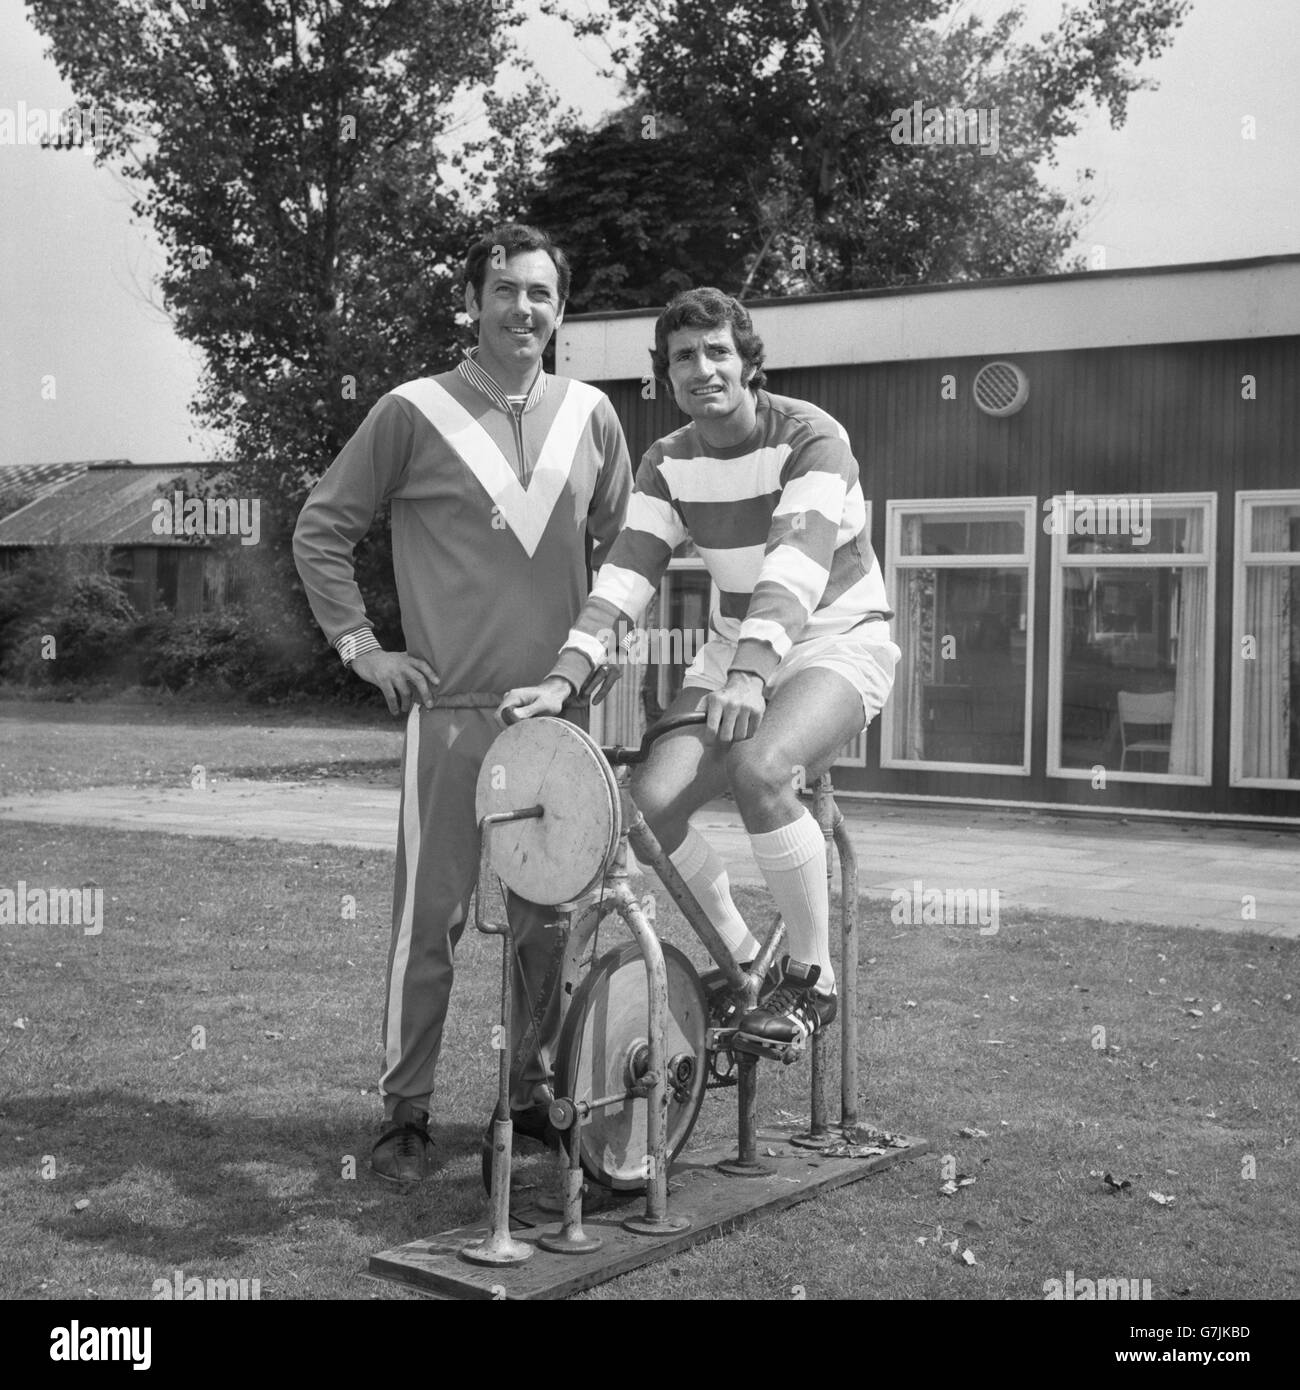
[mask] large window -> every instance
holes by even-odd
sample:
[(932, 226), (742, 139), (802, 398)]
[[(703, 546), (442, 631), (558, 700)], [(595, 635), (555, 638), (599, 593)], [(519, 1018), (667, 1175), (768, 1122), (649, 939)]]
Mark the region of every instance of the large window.
[(1099, 766), (1108, 778), (1207, 785), (1210, 781), (1215, 504), (1211, 494), (1176, 494), (1126, 498), (1067, 495), (1046, 502), (1044, 526), (1052, 535), (1051, 653), (1048, 720), (1048, 773), (1060, 777), (1092, 777)]
[(1032, 569), (1036, 531), (1034, 498), (892, 501), (887, 512), (888, 585), (897, 616), (893, 630), (903, 655), (884, 717), (882, 765), (889, 767), (938, 767), (976, 772), (1029, 773), (1028, 719), (1033, 627)]
[(1235, 561), (1232, 702), (1231, 783), (1238, 785), (1300, 787), (1300, 491), (1242, 492), (1237, 497)]

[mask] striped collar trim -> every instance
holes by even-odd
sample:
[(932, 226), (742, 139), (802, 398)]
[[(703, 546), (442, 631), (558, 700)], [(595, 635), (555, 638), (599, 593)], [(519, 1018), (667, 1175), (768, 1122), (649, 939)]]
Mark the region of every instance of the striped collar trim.
[[(501, 409), (513, 413), (511, 402), (499, 385), (476, 361), (477, 348), (466, 349), (464, 359), (459, 363), (458, 371), (466, 381), (488, 397)], [(534, 409), (545, 396), (547, 376), (544, 370), (539, 370), (523, 406), (525, 412)]]

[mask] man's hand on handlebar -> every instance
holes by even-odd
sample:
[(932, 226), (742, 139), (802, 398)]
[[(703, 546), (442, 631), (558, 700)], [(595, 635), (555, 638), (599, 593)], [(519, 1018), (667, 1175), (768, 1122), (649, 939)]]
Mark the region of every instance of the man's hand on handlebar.
[[(497, 712), (504, 722), (510, 723), (539, 715), (559, 715), (576, 693), (568, 680), (558, 677), (552, 677), (538, 685), (518, 688), (507, 691)], [(506, 719), (507, 711), (512, 717)]]
[(766, 704), (763, 692), (764, 683), (758, 675), (746, 672), (731, 672), (723, 688), (708, 695), (706, 705), (708, 729), (723, 743), (741, 742), (755, 735), (765, 712)]
[(430, 708), (440, 680), (429, 663), (406, 652), (391, 652), (372, 650), (356, 657), (351, 663), (352, 670), (361, 678), (379, 688), (384, 696), (391, 714), (408, 713), (414, 699)]

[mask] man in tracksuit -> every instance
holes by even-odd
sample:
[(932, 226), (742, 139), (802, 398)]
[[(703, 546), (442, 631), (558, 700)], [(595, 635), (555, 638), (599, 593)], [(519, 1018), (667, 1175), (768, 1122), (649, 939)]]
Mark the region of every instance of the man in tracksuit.
[[(541, 354), (562, 317), (569, 284), (568, 260), (543, 232), (514, 224), (495, 229), (472, 248), (465, 264), (465, 306), (477, 326), (477, 345), (454, 370), (401, 385), (382, 397), (308, 497), (293, 538), (296, 563), (316, 619), (343, 659), (358, 676), (381, 689), (393, 714), (408, 711), (384, 1023), (384, 1127), (370, 1160), (377, 1175), (404, 1185), (423, 1180), (429, 1167), (428, 1116), (453, 975), (453, 952), (464, 927), (478, 869), (480, 844), (475, 813), (476, 781), (485, 752), (502, 727), (493, 707), (504, 691), (542, 676), (581, 608), (589, 586), (585, 542), (591, 536), (593, 570), (602, 563), (621, 527), (632, 481), (626, 443), (609, 399), (584, 383), (544, 373)], [(381, 650), (354, 577), (352, 551), (384, 504), (391, 503), (393, 557), (406, 651)], [(555, 911), (509, 896), (507, 909), (520, 954), (514, 1017), (525, 1025), (545, 1003), (540, 996), (555, 939)], [(550, 1041), (545, 1032), (513, 1080), (516, 1132), (546, 1139), (545, 1110), (532, 1104), (533, 1085), (546, 1078)]]

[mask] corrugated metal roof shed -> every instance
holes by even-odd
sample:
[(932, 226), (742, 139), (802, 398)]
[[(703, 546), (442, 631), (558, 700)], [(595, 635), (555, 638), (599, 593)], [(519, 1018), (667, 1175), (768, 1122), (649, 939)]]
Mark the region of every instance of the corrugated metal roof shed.
[(44, 496), (62, 483), (86, 471), (93, 464), (88, 462), (58, 462), (15, 465), (0, 468), (0, 519), (32, 501)]
[(173, 479), (182, 477), (187, 491), (197, 479), (219, 465), (184, 463), (138, 465), (116, 461), (85, 466), (83, 472), (65, 481), (41, 497), (0, 520), (0, 547), (25, 547), (49, 545), (194, 545), (193, 538), (156, 534), (153, 529), (153, 501), (168, 494), (161, 489)]

